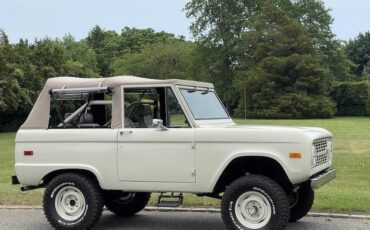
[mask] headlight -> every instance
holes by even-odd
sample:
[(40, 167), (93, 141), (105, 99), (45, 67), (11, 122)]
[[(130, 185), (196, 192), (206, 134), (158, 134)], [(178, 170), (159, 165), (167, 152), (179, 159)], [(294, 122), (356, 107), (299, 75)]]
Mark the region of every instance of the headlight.
[(316, 162), (316, 156), (317, 152), (316, 154), (316, 149), (315, 145), (312, 145), (312, 152), (311, 156), (312, 158), (311, 162), (312, 168), (315, 166)]
[(332, 164), (333, 156), (333, 142), (332, 140), (328, 140), (327, 143), (327, 147), (328, 163), (331, 164)]

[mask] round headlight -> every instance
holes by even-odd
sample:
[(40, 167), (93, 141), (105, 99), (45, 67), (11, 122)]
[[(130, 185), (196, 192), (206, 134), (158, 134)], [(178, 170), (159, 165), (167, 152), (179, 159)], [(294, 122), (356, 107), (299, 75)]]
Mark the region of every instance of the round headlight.
[(312, 166), (312, 168), (315, 166), (316, 162), (316, 153), (317, 155), (316, 150), (316, 148), (313, 144), (312, 149), (312, 155), (311, 153), (312, 158), (311, 162)]
[(333, 142), (330, 140), (328, 140), (327, 143), (327, 149), (328, 159), (328, 163), (330, 164), (332, 163), (333, 155)]

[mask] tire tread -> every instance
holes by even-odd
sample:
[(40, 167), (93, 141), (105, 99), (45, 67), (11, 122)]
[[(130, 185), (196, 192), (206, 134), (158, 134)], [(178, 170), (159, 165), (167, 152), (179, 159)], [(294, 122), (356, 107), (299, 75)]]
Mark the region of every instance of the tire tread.
[(233, 223), (230, 221), (228, 209), (229, 204), (228, 201), (233, 199), (232, 195), (233, 195), (231, 191), (240, 190), (247, 184), (252, 185), (262, 185), (270, 191), (274, 191), (274, 196), (276, 196), (279, 203), (279, 217), (277, 222), (274, 226), (274, 230), (283, 230), (287, 224), (290, 214), (289, 202), (288, 201), (287, 196), (282, 188), (278, 183), (271, 179), (267, 177), (260, 175), (247, 175), (237, 179), (233, 182), (227, 187), (221, 202), (221, 210), (222, 218), (224, 222), (226, 228), (230, 230), (239, 229), (235, 227)]
[(298, 190), (299, 194), (299, 199), (296, 205), (290, 209), (290, 213), (289, 222), (295, 222), (304, 217), (311, 209), (314, 202), (314, 192), (311, 187), (310, 183), (306, 183), (300, 186), (302, 187)]
[[(89, 229), (93, 227), (99, 220), (102, 214), (104, 205), (100, 189), (96, 181), (95, 181), (89, 177), (79, 173), (68, 172), (64, 173), (58, 175), (50, 181), (45, 190), (43, 202), (43, 206), (44, 214), (46, 218), (50, 225), (56, 229)], [(89, 209), (92, 215), (87, 215), (84, 220), (80, 223), (76, 225), (67, 227), (65, 226), (62, 227), (58, 222), (47, 213), (49, 208), (47, 201), (47, 197), (51, 195), (51, 193), (55, 187), (62, 183), (67, 182), (71, 182), (69, 181), (81, 183), (89, 193), (93, 201), (92, 204), (89, 204)]]

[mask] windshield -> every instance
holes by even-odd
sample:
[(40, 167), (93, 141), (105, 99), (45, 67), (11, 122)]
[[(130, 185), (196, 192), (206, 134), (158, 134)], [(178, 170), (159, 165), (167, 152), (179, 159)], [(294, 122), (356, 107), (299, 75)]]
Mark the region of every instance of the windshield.
[(180, 89), (183, 96), (193, 115), (196, 120), (207, 119), (229, 119), (229, 116), (214, 91), (199, 90), (191, 89)]

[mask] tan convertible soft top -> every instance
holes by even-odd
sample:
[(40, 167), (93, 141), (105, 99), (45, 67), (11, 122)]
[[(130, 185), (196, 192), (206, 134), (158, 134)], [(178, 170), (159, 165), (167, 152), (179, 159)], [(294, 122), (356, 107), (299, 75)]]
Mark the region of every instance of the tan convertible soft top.
[(174, 79), (162, 80), (144, 78), (132, 76), (115, 76), (117, 77), (99, 78), (87, 78), (63, 77), (49, 78), (46, 83), (27, 119), (21, 127), (21, 129), (47, 129), (49, 124), (50, 100), (49, 90), (54, 89), (98, 87), (113, 87), (114, 89), (112, 112), (112, 121), (111, 128), (118, 128), (122, 127), (121, 111), (123, 111), (121, 107), (121, 99), (122, 99), (120, 87), (126, 85), (160, 85), (171, 84), (187, 86), (193, 86), (209, 88), (214, 88), (213, 84), (209, 83), (185, 80)]

